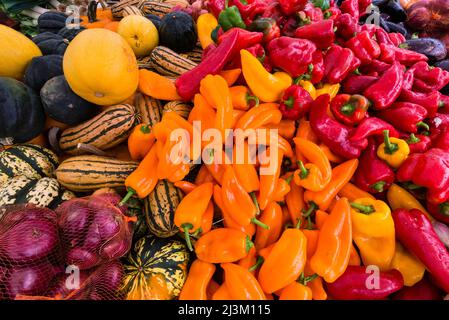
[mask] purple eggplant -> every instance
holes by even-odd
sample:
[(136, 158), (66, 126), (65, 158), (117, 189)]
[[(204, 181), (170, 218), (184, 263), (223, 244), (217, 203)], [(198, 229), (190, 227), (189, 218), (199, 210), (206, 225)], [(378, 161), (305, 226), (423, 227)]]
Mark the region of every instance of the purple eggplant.
[(398, 0), (390, 0), (388, 1), (387, 1), (383, 4), (379, 6), (381, 12), (386, 14), (390, 17), (389, 18), (390, 21), (399, 22), (405, 21), (407, 18), (407, 14), (403, 7), (401, 5)]
[[(449, 59), (445, 59), (447, 60), (438, 61), (440, 62), (435, 63), (435, 66), (447, 71), (449, 71)], [(440, 90), (442, 94), (449, 95), (449, 84)]]
[(395, 23), (388, 21), (386, 21), (386, 25), (388, 26), (389, 30), (389, 32), (396, 33), (400, 33), (405, 36), (404, 37), (408, 38), (409, 36), (409, 34), (403, 23)]
[(418, 38), (416, 39), (410, 39), (400, 45), (400, 47), (406, 49), (420, 53), (426, 55), (430, 61), (437, 61), (442, 60), (446, 57), (447, 53), (446, 47), (440, 40), (432, 38)]

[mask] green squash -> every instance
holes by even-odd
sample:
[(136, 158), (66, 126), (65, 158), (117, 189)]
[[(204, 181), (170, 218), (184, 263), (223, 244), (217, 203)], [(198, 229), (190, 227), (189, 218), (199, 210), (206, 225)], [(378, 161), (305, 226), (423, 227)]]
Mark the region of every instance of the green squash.
[(123, 262), (125, 274), (121, 291), (125, 294), (126, 300), (170, 300), (175, 298), (179, 295), (187, 276), (187, 267), (189, 260), (189, 254), (185, 245), (180, 241), (166, 238), (166, 240), (149, 235), (138, 240)]
[(27, 68), (25, 72), (24, 79), (24, 83), (26, 84), (38, 92), (39, 92), (46, 82), (52, 78), (63, 74), (63, 70), (62, 65), (63, 57), (60, 55), (47, 55), (33, 58)]
[(179, 53), (191, 51), (195, 46), (197, 42), (196, 24), (190, 15), (181, 11), (174, 11), (165, 15), (162, 19), (159, 28), (160, 45), (167, 47)]

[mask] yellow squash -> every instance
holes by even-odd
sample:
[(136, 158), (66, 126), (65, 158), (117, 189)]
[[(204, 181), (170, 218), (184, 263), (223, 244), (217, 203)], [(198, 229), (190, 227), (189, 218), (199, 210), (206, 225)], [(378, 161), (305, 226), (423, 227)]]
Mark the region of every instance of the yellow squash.
[(148, 19), (142, 16), (136, 15), (129, 15), (121, 20), (118, 26), (117, 33), (119, 34), (126, 40), (133, 50), (136, 56), (139, 57), (148, 56), (152, 50), (158, 45), (159, 39), (158, 32), (156, 28), (152, 22)]

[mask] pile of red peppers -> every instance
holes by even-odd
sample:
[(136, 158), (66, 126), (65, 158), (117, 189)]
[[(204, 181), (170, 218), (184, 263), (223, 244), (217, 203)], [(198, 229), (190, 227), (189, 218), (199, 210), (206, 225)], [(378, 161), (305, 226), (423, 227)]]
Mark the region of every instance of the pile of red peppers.
[[(227, 31), (217, 30), (217, 42), (206, 49), (204, 59), (196, 68), (180, 76), (176, 82), (179, 95), (189, 101), (199, 89), (199, 83), (208, 74), (217, 74), (224, 68), (240, 66), (239, 50), (246, 49), (259, 59), (269, 72), (284, 71), (295, 79), (295, 84), (285, 91), (280, 108), (285, 119), (298, 120), (306, 116), (315, 135), (336, 155), (344, 159), (359, 158), (359, 166), (352, 181), (356, 186), (380, 199), (385, 199), (386, 192), (393, 183), (400, 184), (417, 197), (436, 220), (449, 224), (449, 98), (439, 91), (449, 83), (449, 72), (430, 65), (426, 56), (399, 47), (406, 39), (399, 33), (388, 33), (374, 24), (359, 24), (359, 18), (365, 15), (371, 0), (343, 0), (339, 6), (333, 1), (281, 0), (228, 0), (227, 6), (236, 6), (247, 29), (234, 27)], [(412, 287), (394, 297), (407, 299), (436, 298), (440, 289), (449, 292), (449, 254), (426, 215), (419, 210), (398, 209), (393, 212), (397, 239), (424, 263), (430, 275)], [(343, 276), (328, 286), (329, 293), (336, 299), (385, 299), (403, 287), (401, 276), (397, 271), (380, 272), (380, 290), (365, 289), (367, 275), (363, 267), (348, 267)], [(329, 99), (313, 99), (298, 83), (302, 80), (308, 81), (319, 89), (325, 84), (340, 84), (340, 90), (328, 105)], [(225, 0), (208, 0), (209, 10), (218, 18), (225, 8)], [(409, 152), (403, 153), (401, 143), (408, 145)], [(384, 145), (383, 156), (379, 154), (379, 145)]]

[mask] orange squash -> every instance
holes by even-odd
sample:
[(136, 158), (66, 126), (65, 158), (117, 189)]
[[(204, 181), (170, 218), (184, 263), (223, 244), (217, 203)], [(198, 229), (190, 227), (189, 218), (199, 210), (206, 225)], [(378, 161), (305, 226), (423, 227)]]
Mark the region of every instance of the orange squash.
[(108, 24), (114, 20), (112, 14), (111, 9), (101, 8), (97, 8), (97, 1), (91, 1), (88, 6), (87, 16), (80, 16), (81, 21), (80, 25), (85, 27), (89, 29), (94, 28), (104, 28)]

